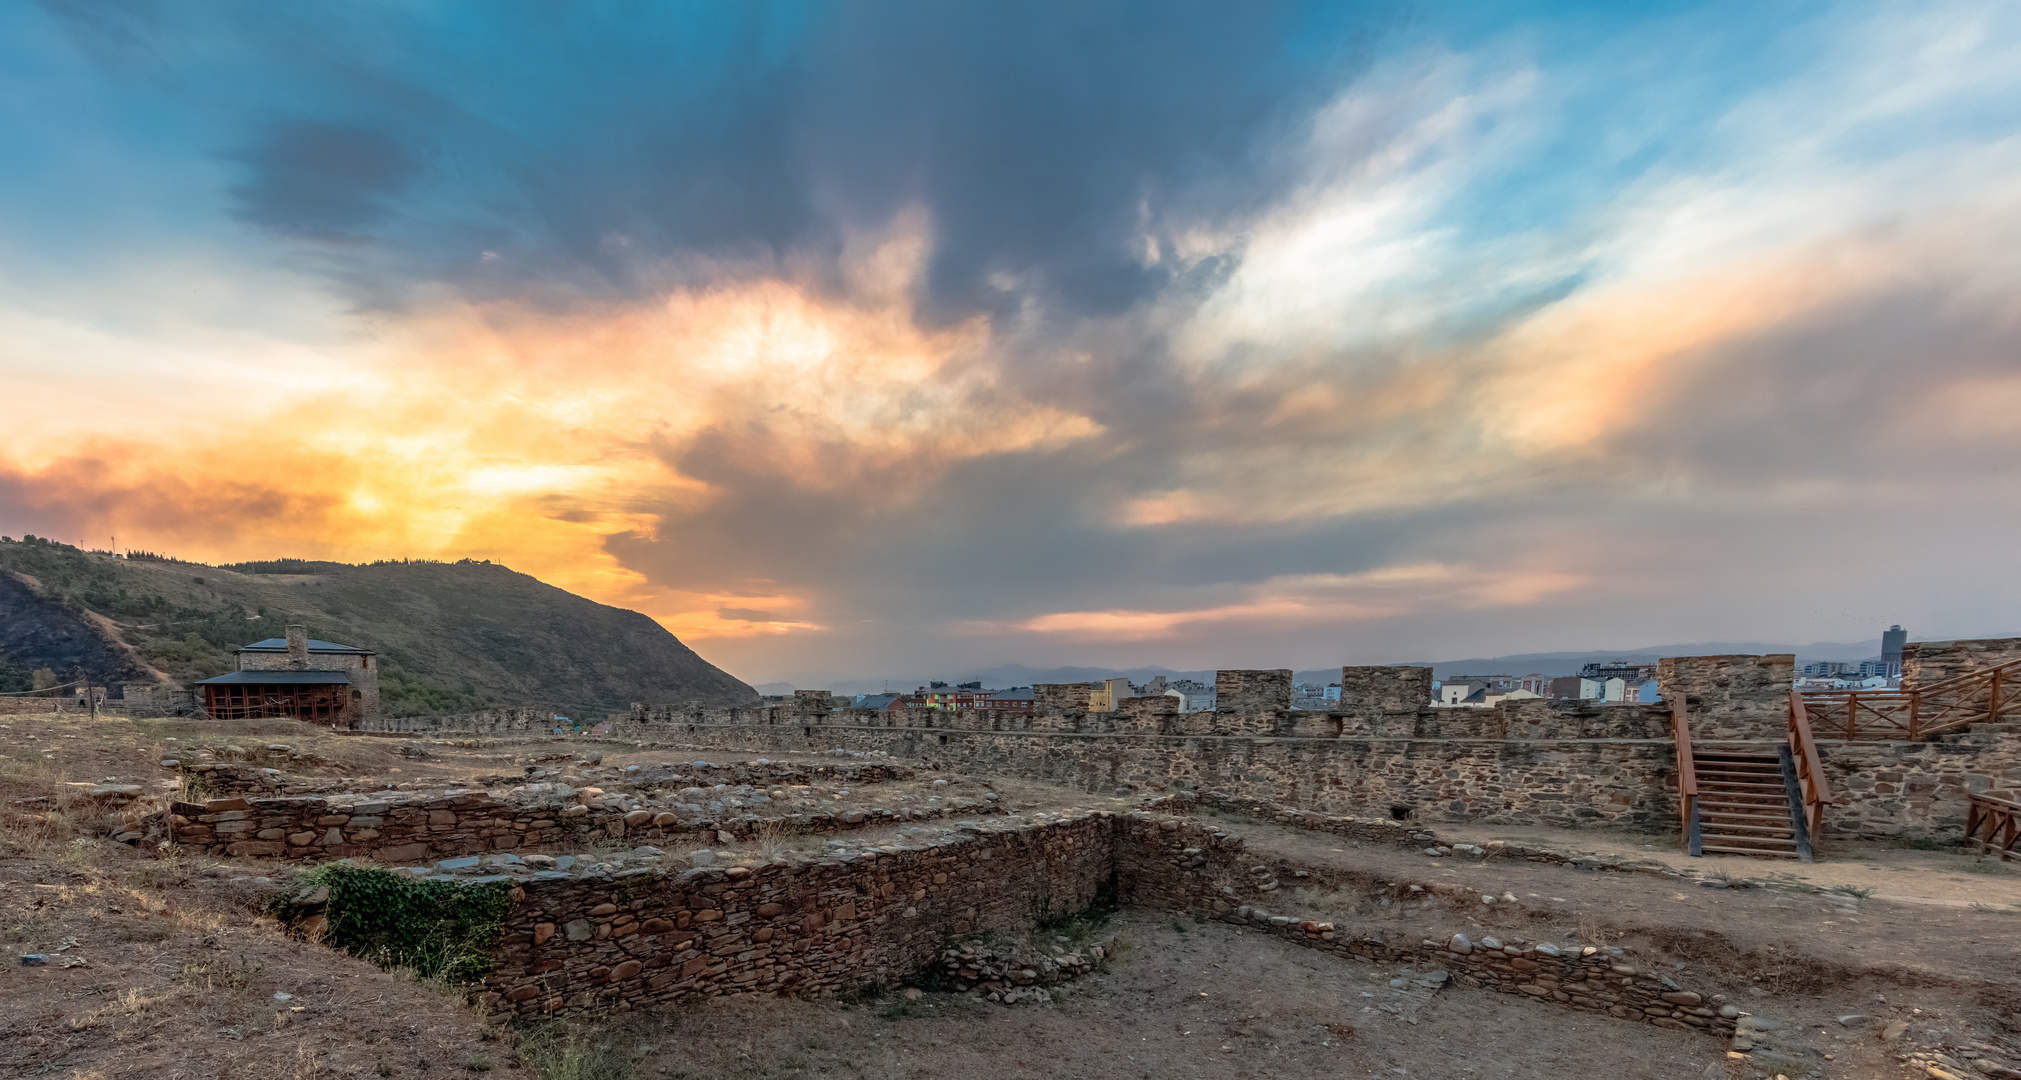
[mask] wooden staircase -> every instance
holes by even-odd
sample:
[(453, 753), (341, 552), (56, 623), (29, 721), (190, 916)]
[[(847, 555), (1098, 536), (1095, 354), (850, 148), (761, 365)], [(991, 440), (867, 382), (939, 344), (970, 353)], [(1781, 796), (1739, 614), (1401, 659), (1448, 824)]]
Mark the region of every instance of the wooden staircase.
[(1699, 751), (1692, 755), (1698, 790), (1697, 810), (1701, 849), (1704, 853), (1797, 858), (1808, 856), (1808, 846), (1799, 842), (1781, 755)]
[(1830, 802), (1801, 695), (1791, 693), (1788, 742), (1770, 751), (1696, 749), (1684, 700), (1672, 701), (1672, 731), (1676, 754), (1680, 823), (1688, 854), (1698, 857), (1704, 853), (1793, 858), (1810, 863), (1823, 823), (1823, 808)]

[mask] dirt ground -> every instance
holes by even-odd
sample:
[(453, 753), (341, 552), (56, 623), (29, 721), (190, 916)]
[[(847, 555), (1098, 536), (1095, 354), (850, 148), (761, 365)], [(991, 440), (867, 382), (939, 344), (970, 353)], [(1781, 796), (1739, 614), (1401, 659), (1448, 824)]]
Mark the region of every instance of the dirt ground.
[(1086, 1078), (1090, 1080), (1193, 1078), (1492, 1077), (1510, 1080), (1560, 1080), (1569, 1077), (1726, 1077), (1723, 1042), (1564, 1010), (1544, 1011), (1502, 995), (1448, 986), (1429, 995), (1392, 989), (1389, 980), (1409, 973), (1350, 963), (1222, 924), (1127, 912), (1112, 922), (1125, 948), (1105, 971), (1081, 981), (1062, 1003), (1001, 1007), (943, 993), (848, 1003), (718, 1001), (667, 1017), (638, 1019), (578, 1031), (584, 1045), (608, 1047), (605, 1075), (675, 1078), (916, 1077)]
[[(657, 1017), (624, 1017), (594, 1026), (500, 1027), (464, 1004), (459, 991), (286, 938), (260, 911), (288, 867), (129, 848), (106, 839), (177, 790), (161, 758), (194, 748), (359, 789), (448, 787), (523, 774), (536, 761), (592, 783), (614, 769), (673, 761), (858, 763), (857, 759), (541, 737), (519, 740), (345, 736), (283, 721), (213, 722), (17, 715), (0, 717), (0, 1025), (0, 1076), (121, 1077), (521, 1076), (568, 1080), (680, 1077), (949, 1076), (986, 1072), (1011, 1077), (1768, 1077), (1773, 1064), (1802, 1077), (2000, 1076), (1979, 1065), (2021, 1058), (2021, 867), (1956, 852), (1835, 844), (1817, 864), (1687, 858), (1664, 839), (1608, 832), (1436, 826), (1446, 842), (1507, 840), (1554, 850), (1651, 859), (1690, 875), (1684, 878), (1457, 856), (1444, 858), (1221, 814), (1202, 818), (1244, 837), (1251, 858), (1315, 868), (1278, 891), (1241, 901), (1355, 928), (1609, 942), (1747, 1010), (1785, 1022), (1795, 1058), (1728, 1058), (1726, 1042), (1549, 1006), (1349, 962), (1224, 924), (1135, 911), (1112, 915), (1121, 955), (1051, 1004), (1002, 1007), (961, 995), (888, 993), (852, 1001), (720, 1000)], [(1131, 801), (1007, 778), (920, 773), (910, 780), (796, 789), (777, 809), (917, 806), (960, 799), (1030, 819), (1068, 807), (1130, 808)], [(953, 817), (846, 833), (854, 845), (953, 826)], [(131, 806), (90, 797), (92, 785), (139, 784), (147, 794)], [(1411, 882), (1440, 892), (1393, 901)], [(1879, 1036), (1891, 1021), (1906, 1029), (1891, 1043)]]

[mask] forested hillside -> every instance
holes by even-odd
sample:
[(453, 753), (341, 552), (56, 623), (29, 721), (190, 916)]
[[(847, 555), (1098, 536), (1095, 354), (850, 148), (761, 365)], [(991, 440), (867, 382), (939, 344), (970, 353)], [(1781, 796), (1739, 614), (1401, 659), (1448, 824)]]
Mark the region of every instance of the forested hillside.
[(30, 689), (38, 669), (62, 683), (87, 673), (97, 683), (144, 682), (163, 676), (180, 684), (232, 670), (237, 646), (283, 634), (287, 623), (306, 623), (311, 636), (379, 651), (386, 710), (395, 715), (468, 710), (493, 705), (537, 705), (581, 712), (617, 708), (638, 700), (752, 704), (758, 697), (749, 687), (699, 657), (664, 628), (640, 613), (601, 605), (490, 562), (385, 562), (365, 565), (279, 560), (216, 567), (136, 554), (128, 559), (30, 537), (0, 540), (0, 690)]

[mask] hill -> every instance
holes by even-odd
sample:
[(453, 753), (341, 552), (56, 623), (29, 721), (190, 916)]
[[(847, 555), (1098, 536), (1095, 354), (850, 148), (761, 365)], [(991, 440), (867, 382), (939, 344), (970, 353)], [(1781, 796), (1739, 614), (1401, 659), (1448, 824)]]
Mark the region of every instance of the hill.
[(305, 623), (313, 637), (374, 649), (381, 655), (384, 705), (394, 715), (462, 711), (497, 705), (550, 706), (569, 714), (621, 708), (633, 701), (703, 701), (721, 704), (754, 704), (758, 697), (748, 686), (710, 664), (646, 615), (593, 602), (491, 562), (386, 562), (362, 565), (285, 560), (213, 566), (147, 556), (119, 557), (30, 537), (0, 541), (0, 690), (29, 689), (38, 668), (66, 683), (83, 672), (99, 683), (170, 681), (181, 684), (233, 670), (236, 647), (283, 634), (287, 623)]

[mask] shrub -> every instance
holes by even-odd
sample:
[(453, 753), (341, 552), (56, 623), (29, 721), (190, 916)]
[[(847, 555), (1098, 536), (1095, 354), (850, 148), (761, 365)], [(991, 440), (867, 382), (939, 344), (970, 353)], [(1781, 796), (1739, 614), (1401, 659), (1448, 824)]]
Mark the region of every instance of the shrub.
[(422, 881), (381, 869), (338, 863), (317, 868), (298, 875), (298, 886), (275, 900), (273, 912), (285, 920), (297, 918), (294, 899), (320, 888), (328, 888), (324, 942), (384, 967), (410, 969), (422, 976), (454, 983), (469, 982), (488, 971), (498, 931), (513, 905), (509, 883), (462, 884), (450, 881)]

